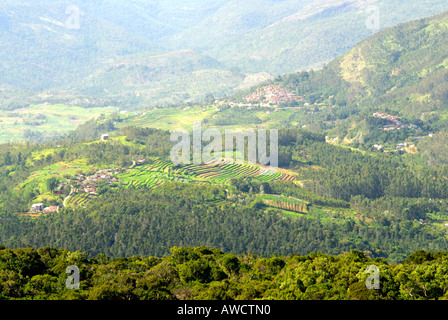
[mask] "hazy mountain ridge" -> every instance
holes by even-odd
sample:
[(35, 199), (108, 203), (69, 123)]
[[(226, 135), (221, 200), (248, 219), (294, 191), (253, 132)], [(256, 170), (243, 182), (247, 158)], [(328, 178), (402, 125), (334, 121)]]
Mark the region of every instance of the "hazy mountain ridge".
[(153, 50), (155, 46), (150, 41), (127, 32), (121, 28), (105, 21), (99, 21), (83, 12), (79, 12), (82, 23), (82, 28), (76, 29), (76, 25), (70, 26), (69, 17), (66, 13), (67, 5), (57, 4), (45, 7), (38, 5), (17, 5), (11, 6), (5, 3), (2, 7), (3, 24), (4, 28), (0, 30), (3, 45), (0, 54), (0, 58), (2, 69), (2, 83), (22, 89), (43, 90), (56, 87), (66, 87), (77, 81), (91, 72), (92, 67), (99, 65), (104, 61), (114, 56)]
[[(448, 9), (448, 5), (445, 1), (433, 0), (428, 3), (393, 1), (386, 0), (376, 3), (353, 0), (341, 1), (256, 0), (243, 2), (232, 0), (182, 1), (124, 1), (118, 0), (112, 5), (105, 1), (90, 1), (82, 0), (57, 2), (37, 0), (17, 2), (7, 1), (0, 5), (0, 89), (12, 91), (30, 90), (36, 92), (52, 90), (67, 90), (79, 95), (110, 92), (110, 88), (100, 88), (102, 84), (116, 88), (113, 96), (120, 96), (122, 101), (140, 99), (142, 106), (162, 102), (196, 101), (208, 93), (219, 95), (232, 92), (244, 84), (244, 79), (258, 79), (252, 75), (264, 73), (262, 80), (278, 74), (316, 67), (345, 52), (373, 32), (366, 27), (368, 5), (378, 6), (381, 14), (381, 28), (407, 20), (437, 13)], [(178, 56), (175, 64), (189, 76), (182, 73), (178, 78), (170, 73), (170, 67), (161, 63), (159, 78), (152, 78), (154, 73), (148, 75), (148, 81), (125, 81), (129, 86), (118, 91), (124, 79), (137, 77), (131, 69), (127, 74), (106, 71), (121, 64), (122, 59), (145, 56), (150, 60), (170, 52), (192, 50), (204, 57), (209, 56), (212, 64), (200, 59), (193, 63), (188, 56)]]
[[(408, 21), (448, 10), (447, 4), (433, 3), (431, 7), (417, 2), (401, 1), (381, 1), (377, 2), (352, 0), (330, 1), (275, 1), (262, 0), (250, 2), (255, 8), (242, 5), (235, 10), (236, 5), (231, 0), (217, 12), (174, 38), (182, 44), (187, 44), (210, 55), (218, 60), (237, 67), (246, 72), (254, 72), (265, 71), (275, 75), (312, 68), (319, 68), (326, 62), (342, 54), (375, 31), (367, 27), (368, 21), (372, 14), (371, 8), (378, 8), (380, 29), (390, 27), (402, 22)], [(258, 19), (252, 19), (252, 24), (247, 24), (246, 11)]]

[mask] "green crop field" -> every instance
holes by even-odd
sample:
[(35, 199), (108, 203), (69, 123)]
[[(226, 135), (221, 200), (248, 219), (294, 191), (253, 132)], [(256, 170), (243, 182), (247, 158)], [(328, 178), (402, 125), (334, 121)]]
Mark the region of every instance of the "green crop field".
[(68, 132), (75, 129), (79, 125), (93, 118), (97, 118), (102, 114), (110, 114), (118, 111), (117, 107), (105, 107), (83, 108), (75, 106), (61, 104), (51, 105), (33, 105), (29, 107), (1, 113), (0, 118), (0, 143), (23, 141), (26, 140), (24, 135), (28, 131), (41, 133), (47, 136), (52, 136)]
[(148, 127), (170, 131), (179, 129), (192, 130), (194, 122), (203, 120), (212, 117), (216, 112), (214, 107), (208, 107), (206, 108), (192, 108), (188, 109), (176, 108), (152, 109), (142, 112), (130, 114), (124, 117), (122, 122), (117, 123), (117, 128), (129, 126)]
[[(250, 110), (245, 106), (221, 110), (224, 106), (215, 105), (204, 107), (187, 107), (183, 108), (177, 107), (172, 107), (160, 109), (152, 109), (136, 112), (131, 112), (121, 116), (121, 121), (116, 124), (116, 128), (121, 128), (131, 126), (160, 129), (169, 131), (178, 130), (182, 130), (192, 131), (194, 122), (202, 121), (203, 130), (211, 128), (221, 130), (229, 129), (230, 130), (259, 127), (262, 128), (276, 128), (281, 126), (286, 118), (293, 116), (298, 110), (298, 108), (293, 109), (276, 106), (261, 109), (256, 107)], [(214, 120), (224, 117), (231, 116), (235, 113), (239, 113), (251, 119), (259, 119), (261, 123), (246, 123), (238, 117), (234, 117), (229, 123), (222, 123), (216, 124)], [(268, 109), (270, 113), (265, 113)]]
[(155, 159), (150, 164), (130, 169), (126, 172), (118, 175), (123, 187), (133, 187), (145, 186), (151, 188), (167, 181), (178, 182), (206, 182), (218, 184), (227, 184), (231, 179), (251, 177), (260, 181), (271, 181), (280, 179), (286, 175), (279, 172), (270, 172), (265, 169), (260, 169), (258, 165), (242, 164), (229, 164), (207, 165), (186, 165), (179, 167), (174, 166), (171, 162)]
[[(271, 171), (258, 165), (230, 163), (224, 163), (204, 165), (190, 165), (176, 166), (172, 163), (158, 158), (149, 158), (146, 164), (134, 166), (116, 175), (118, 183), (111, 186), (121, 188), (155, 188), (164, 183), (173, 182), (226, 185), (233, 179), (250, 178), (262, 182), (278, 180), (294, 180), (294, 177), (284, 173)], [(56, 178), (60, 183), (71, 184), (76, 189), (80, 187), (72, 184), (80, 183), (73, 179), (78, 173), (94, 172), (101, 169), (106, 169), (113, 166), (102, 165), (101, 167), (94, 167), (87, 164), (87, 159), (80, 158), (72, 161), (59, 162), (40, 169), (34, 172), (22, 183), (15, 188), (16, 192), (38, 191), (38, 200), (64, 198), (66, 194), (56, 197), (46, 188), (47, 179)], [(78, 191), (66, 200), (66, 206), (82, 206), (96, 197), (83, 191)], [(50, 155), (57, 150), (49, 149), (34, 153), (33, 160)]]
[(51, 178), (56, 178), (62, 180), (66, 180), (65, 177), (67, 176), (71, 177), (80, 172), (92, 171), (92, 170), (96, 169), (92, 166), (87, 165), (87, 159), (80, 158), (69, 162), (59, 162), (43, 168), (32, 173), (23, 183), (19, 185), (16, 189), (23, 189), (29, 186), (40, 189), (43, 187), (43, 183), (47, 180)]
[(76, 207), (82, 206), (97, 196), (86, 193), (78, 193), (77, 195), (71, 196), (67, 204), (67, 206)]

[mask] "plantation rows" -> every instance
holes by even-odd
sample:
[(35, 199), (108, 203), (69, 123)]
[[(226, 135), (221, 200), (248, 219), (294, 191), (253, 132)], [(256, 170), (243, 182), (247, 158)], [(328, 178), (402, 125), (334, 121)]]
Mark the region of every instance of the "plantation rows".
[(69, 200), (69, 205), (76, 206), (81, 206), (83, 205), (90, 200), (96, 196), (91, 195), (87, 193), (78, 193), (78, 194), (71, 196), (71, 198)]
[(231, 179), (238, 178), (251, 177), (264, 182), (276, 180), (282, 178), (282, 173), (276, 172), (270, 172), (266, 169), (254, 165), (238, 164), (220, 164), (216, 165), (203, 165), (199, 166), (195, 165), (187, 165), (182, 167), (188, 174), (190, 176), (203, 180), (203, 179), (210, 180), (215, 183), (222, 184), (226, 184)]
[[(260, 181), (265, 182), (276, 180), (285, 180), (294, 179), (293, 177), (277, 172), (271, 172), (267, 169), (254, 165), (240, 164), (196, 165), (192, 164), (179, 167), (176, 167), (170, 162), (159, 159), (154, 159), (148, 165), (138, 166), (131, 169), (123, 173), (117, 175), (121, 186), (125, 188), (136, 188), (143, 187), (152, 189), (157, 187), (166, 182), (181, 182), (188, 183), (193, 181), (201, 184), (206, 183), (227, 184), (231, 179), (240, 178), (251, 177)], [(81, 206), (91, 199), (93, 196), (84, 193), (80, 193), (71, 197), (68, 204), (76, 206)]]
[(262, 198), (265, 204), (269, 206), (278, 208), (295, 212), (306, 213), (308, 213), (308, 204), (299, 199), (294, 199), (283, 196), (277, 195), (263, 195)]
[(274, 180), (289, 181), (294, 181), (295, 179), (295, 177), (287, 174), (282, 174), (280, 178)]
[(264, 202), (269, 206), (295, 212), (306, 213), (308, 213), (308, 209), (306, 204), (301, 204), (289, 202), (277, 201), (268, 200)]
[(170, 162), (157, 159), (152, 162), (150, 166), (138, 167), (119, 176), (123, 185), (130, 186), (128, 185), (139, 186), (144, 185), (148, 187), (154, 187), (166, 181), (172, 181), (189, 182), (193, 180), (221, 184), (229, 183), (230, 179), (239, 178), (252, 177), (260, 181), (264, 182), (276, 180), (293, 180), (294, 177), (277, 172), (272, 172), (267, 169), (258, 166), (245, 164), (239, 164), (197, 165), (191, 164), (180, 167), (176, 167)]
[(130, 187), (143, 187), (152, 188), (156, 187), (165, 182), (189, 182), (190, 180), (186, 177), (179, 177), (179, 170), (174, 170), (172, 163), (157, 159), (149, 166), (138, 167), (127, 172), (119, 175), (119, 178), (122, 183), (122, 186), (129, 188)]
[(123, 180), (122, 186), (126, 188), (133, 187), (141, 187), (154, 188), (160, 185), (165, 182), (189, 182), (188, 180), (173, 176), (170, 176), (166, 174), (155, 172), (149, 172), (140, 172), (138, 176), (131, 176), (127, 179)]

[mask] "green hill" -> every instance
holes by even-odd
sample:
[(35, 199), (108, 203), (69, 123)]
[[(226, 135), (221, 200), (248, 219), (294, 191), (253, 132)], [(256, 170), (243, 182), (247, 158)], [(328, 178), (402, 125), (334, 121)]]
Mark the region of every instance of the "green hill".
[[(151, 255), (164, 256), (173, 245), (186, 246), (207, 245), (238, 253), (251, 252), (263, 255), (319, 252), (335, 254), (356, 249), (399, 263), (416, 250), (447, 250), (447, 166), (421, 167), (413, 164), (413, 159), (384, 154), (364, 153), (326, 143), (324, 135), (296, 129), (279, 131), (279, 171), (275, 174), (261, 176), (258, 166), (230, 164), (216, 165), (173, 165), (168, 159), (172, 147), (169, 131), (128, 127), (116, 132), (102, 121), (90, 121), (62, 140), (40, 144), (6, 144), (0, 153), (0, 243), (11, 248), (30, 246), (55, 246), (75, 250), (86, 250), (95, 255), (100, 253), (116, 256)], [(31, 212), (31, 205), (40, 203), (51, 212)], [(99, 141), (99, 134), (107, 128), (111, 135), (107, 141)]]
[(206, 93), (217, 96), (233, 92), (236, 87), (245, 85), (245, 75), (238, 72), (229, 71), (219, 62), (207, 56), (191, 50), (183, 50), (162, 54), (155, 55), (143, 54), (129, 55), (108, 61), (101, 68), (84, 79), (77, 87), (80, 91), (89, 95), (119, 101), (120, 105), (126, 103), (126, 97), (132, 96), (145, 101), (146, 105), (177, 103), (202, 100)]
[(325, 63), (342, 54), (362, 40), (370, 36), (374, 31), (367, 28), (366, 23), (372, 13), (369, 9), (372, 6), (378, 9), (380, 21), (379, 29), (383, 29), (403, 22), (425, 17), (448, 10), (447, 3), (440, 1), (435, 1), (423, 3), (419, 1), (378, 1), (371, 3), (355, 0), (327, 0), (323, 1), (305, 0), (275, 1), (271, 0), (241, 1), (231, 0), (221, 2), (218, 8), (205, 17), (182, 32), (164, 38), (173, 41), (169, 41), (173, 48), (179, 43), (185, 47), (193, 48), (210, 55), (220, 61), (240, 68), (243, 72), (252, 73), (263, 71), (276, 75), (311, 68), (319, 68)]
[[(448, 67), (446, 38), (448, 34), (448, 12), (436, 16), (407, 23), (384, 30), (363, 41), (343, 55), (333, 60), (321, 70), (314, 72), (302, 72), (277, 77), (273, 82), (305, 97), (304, 102), (299, 105), (297, 110), (305, 109), (309, 111), (304, 118), (299, 111), (300, 116), (290, 118), (291, 121), (296, 121), (312, 130), (325, 130), (331, 139), (337, 138), (345, 143), (356, 145), (363, 144), (369, 148), (375, 143), (388, 143), (397, 144), (404, 141), (412, 142), (412, 137), (419, 137), (445, 130), (448, 124), (446, 118), (447, 112), (445, 107), (448, 101)], [(375, 112), (380, 112), (397, 117), (402, 124), (413, 125), (418, 130), (380, 130), (392, 122), (371, 117)]]
[[(74, 83), (90, 74), (92, 69), (111, 58), (118, 56), (145, 51), (157, 51), (158, 47), (145, 38), (137, 36), (110, 22), (94, 17), (83, 11), (70, 11), (70, 4), (61, 2), (3, 2), (0, 6), (0, 19), (1, 23), (0, 34), (2, 41), (0, 52), (0, 66), (1, 80), (0, 87), (24, 90), (42, 91), (61, 87), (68, 88)], [(75, 24), (75, 17), (79, 17)]]
[(361, 43), (342, 57), (334, 61), (330, 67), (334, 70), (339, 67), (339, 77), (347, 86), (347, 102), (361, 105), (376, 106), (379, 110), (388, 107), (390, 111), (394, 111), (404, 116), (418, 118), (425, 112), (440, 110), (448, 101), (448, 87), (446, 83), (448, 76), (448, 69), (447, 44), (443, 41), (448, 33), (448, 12), (438, 16), (409, 23), (383, 31)]

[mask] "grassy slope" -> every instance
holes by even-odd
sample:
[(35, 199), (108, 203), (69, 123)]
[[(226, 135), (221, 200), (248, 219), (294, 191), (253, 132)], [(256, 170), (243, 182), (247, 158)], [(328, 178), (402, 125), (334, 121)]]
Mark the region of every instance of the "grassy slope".
[[(339, 143), (348, 143), (358, 141), (362, 143), (370, 133), (365, 121), (373, 112), (380, 111), (401, 117), (404, 123), (418, 124), (424, 131), (410, 134), (415, 136), (426, 135), (430, 132), (436, 132), (448, 126), (446, 105), (448, 101), (448, 61), (446, 55), (448, 46), (445, 40), (448, 35), (448, 12), (436, 16), (399, 25), (382, 31), (361, 42), (345, 54), (335, 59), (320, 71), (310, 73), (304, 78), (303, 73), (287, 75), (277, 78), (274, 83), (307, 96), (304, 102), (310, 102), (310, 108), (317, 106), (320, 110), (313, 115), (298, 116), (286, 123), (306, 124), (310, 130), (325, 130), (331, 138), (339, 137)], [(379, 140), (371, 143), (385, 143)], [(395, 149), (395, 143), (388, 147)]]
[[(340, 67), (340, 76), (349, 86), (351, 92), (359, 96), (355, 99), (360, 103), (378, 103), (380, 108), (386, 105), (393, 109), (394, 105), (390, 101), (405, 100), (412, 102), (422, 102), (428, 104), (437, 103), (440, 97), (434, 95), (437, 89), (446, 90), (445, 84), (436, 82), (445, 77), (448, 67), (448, 61), (446, 57), (446, 44), (443, 40), (448, 36), (448, 12), (434, 17), (416, 21), (385, 30), (362, 42), (356, 47), (343, 56), (337, 59), (332, 63), (332, 67)], [(403, 114), (419, 116), (422, 110), (411, 110), (407, 108), (403, 110), (394, 110)]]
[[(0, 143), (21, 141), (25, 139), (23, 133), (27, 130), (35, 131), (51, 135), (55, 135), (68, 132), (75, 129), (79, 125), (93, 118), (97, 118), (102, 114), (110, 114), (118, 111), (118, 108), (112, 107), (80, 108), (82, 107), (59, 104), (55, 105), (33, 105), (27, 108), (23, 108), (8, 112), (3, 112), (0, 116)], [(44, 119), (39, 119), (39, 116), (44, 116)]]

